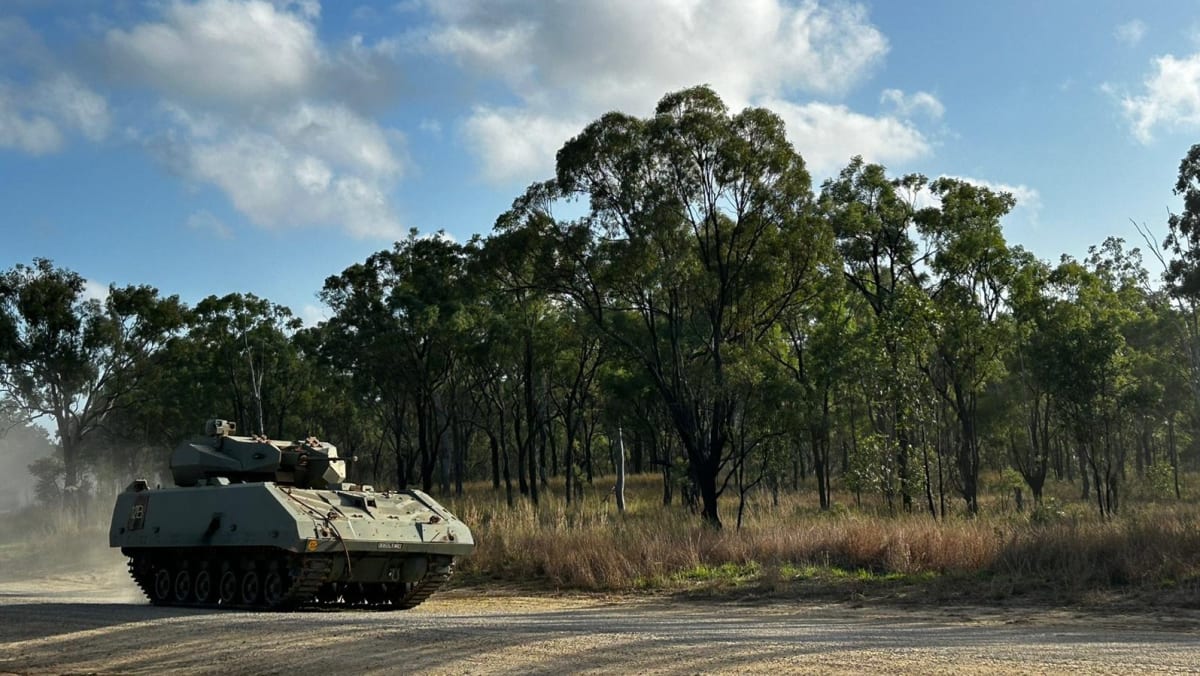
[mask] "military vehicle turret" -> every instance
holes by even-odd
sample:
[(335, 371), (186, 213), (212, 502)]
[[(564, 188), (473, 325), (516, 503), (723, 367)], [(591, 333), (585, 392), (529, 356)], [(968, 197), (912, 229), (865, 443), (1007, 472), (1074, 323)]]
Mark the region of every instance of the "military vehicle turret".
[(345, 463), (333, 445), (311, 438), (295, 442), (271, 440), (261, 436), (236, 436), (233, 422), (209, 420), (203, 437), (184, 442), (174, 450), (170, 461), (175, 487), (150, 489), (145, 480), (136, 480), (117, 497), (108, 540), (129, 558), (129, 573), (154, 605), (170, 605), (289, 609), (307, 606), (337, 606), (406, 609), (421, 603), (450, 577), (454, 559), (475, 549), (470, 529), (428, 495), (416, 490), (382, 491), (345, 482)]

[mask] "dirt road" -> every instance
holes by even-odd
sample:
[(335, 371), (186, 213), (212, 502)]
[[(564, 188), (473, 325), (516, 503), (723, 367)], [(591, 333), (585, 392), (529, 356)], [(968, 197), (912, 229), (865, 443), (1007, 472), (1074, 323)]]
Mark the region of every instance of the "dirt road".
[(258, 613), (155, 608), (146, 604), (117, 567), (106, 571), (0, 583), (0, 673), (217, 673), (227, 674), (392, 673), (785, 673), (969, 673), (973, 672), (1176, 673), (1200, 671), (1200, 627), (1197, 617), (1108, 616), (1061, 611), (964, 609), (909, 611), (788, 603), (677, 602), (658, 600), (490, 596), (460, 590), (436, 596), (417, 610), (402, 612), (321, 611), (290, 613)]

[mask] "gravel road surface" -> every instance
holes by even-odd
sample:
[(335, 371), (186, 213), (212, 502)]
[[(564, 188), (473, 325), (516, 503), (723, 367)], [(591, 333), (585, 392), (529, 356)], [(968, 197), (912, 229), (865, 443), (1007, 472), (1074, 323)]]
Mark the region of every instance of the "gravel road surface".
[(458, 590), (440, 594), (415, 610), (404, 612), (327, 611), (261, 613), (155, 608), (147, 604), (117, 570), (0, 583), (0, 673), (200, 673), (244, 674), (472, 673), (551, 674), (572, 673), (1114, 673), (1200, 673), (1200, 614), (1112, 615), (1097, 611), (962, 608), (912, 610), (813, 604), (800, 601), (751, 603), (591, 597), (541, 598)]

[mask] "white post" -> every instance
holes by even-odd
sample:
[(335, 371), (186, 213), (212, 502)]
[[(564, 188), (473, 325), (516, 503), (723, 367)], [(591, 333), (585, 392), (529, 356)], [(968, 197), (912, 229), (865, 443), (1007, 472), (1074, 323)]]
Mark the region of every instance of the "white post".
[(614, 489), (616, 497), (616, 502), (619, 513), (624, 514), (625, 510), (625, 499), (624, 495), (625, 481), (625, 457), (622, 430), (620, 426), (618, 428), (618, 445), (616, 459), (616, 484)]

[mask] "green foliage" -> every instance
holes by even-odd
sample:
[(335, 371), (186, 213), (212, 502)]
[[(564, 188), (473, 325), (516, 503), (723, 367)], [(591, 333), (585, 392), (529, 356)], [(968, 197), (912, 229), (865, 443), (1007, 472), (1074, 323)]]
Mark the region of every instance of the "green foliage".
[(1175, 494), (1174, 489), (1174, 470), (1169, 463), (1161, 462), (1146, 467), (1145, 483), (1150, 495), (1156, 498), (1162, 499), (1173, 498)]

